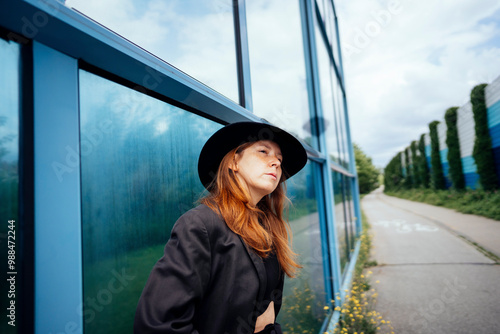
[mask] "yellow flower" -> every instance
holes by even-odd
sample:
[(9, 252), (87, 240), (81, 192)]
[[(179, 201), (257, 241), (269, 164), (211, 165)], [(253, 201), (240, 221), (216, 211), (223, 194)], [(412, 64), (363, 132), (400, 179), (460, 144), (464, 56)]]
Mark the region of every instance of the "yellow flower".
[(329, 306), (324, 306), (324, 310), (328, 310), (329, 308)]
[(336, 306), (334, 310), (336, 311), (340, 311), (341, 309), (340, 305), (339, 307), (338, 305), (337, 308)]
[(381, 282), (378, 280), (374, 283), (378, 283), (377, 284)]

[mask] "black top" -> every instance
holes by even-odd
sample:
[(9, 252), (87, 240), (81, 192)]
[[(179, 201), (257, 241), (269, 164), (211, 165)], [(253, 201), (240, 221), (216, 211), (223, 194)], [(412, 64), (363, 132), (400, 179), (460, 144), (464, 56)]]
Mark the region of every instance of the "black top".
[(269, 303), (274, 300), (277, 294), (281, 295), (280, 282), (281, 272), (279, 262), (276, 255), (274, 251), (266, 258), (263, 258), (263, 260), (266, 272), (267, 280), (266, 288), (264, 296), (264, 300)]

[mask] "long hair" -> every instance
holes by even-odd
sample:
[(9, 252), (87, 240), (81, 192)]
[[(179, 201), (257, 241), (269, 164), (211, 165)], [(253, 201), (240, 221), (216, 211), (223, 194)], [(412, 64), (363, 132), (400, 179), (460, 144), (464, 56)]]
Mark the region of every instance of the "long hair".
[(216, 176), (208, 188), (210, 193), (200, 201), (209, 207), (215, 212), (221, 215), (230, 229), (241, 237), (246, 244), (250, 247), (260, 256), (265, 258), (274, 250), (281, 267), (289, 277), (294, 277), (295, 270), (302, 267), (295, 261), (296, 255), (289, 246), (292, 238), (289, 225), (283, 216), (283, 212), (289, 201), (286, 195), (285, 172), (283, 171), (278, 186), (272, 193), (267, 195), (254, 208), (250, 203), (250, 195), (244, 186), (242, 186), (230, 166), (235, 160), (236, 154), (241, 152), (254, 143), (245, 143), (226, 154), (219, 166)]

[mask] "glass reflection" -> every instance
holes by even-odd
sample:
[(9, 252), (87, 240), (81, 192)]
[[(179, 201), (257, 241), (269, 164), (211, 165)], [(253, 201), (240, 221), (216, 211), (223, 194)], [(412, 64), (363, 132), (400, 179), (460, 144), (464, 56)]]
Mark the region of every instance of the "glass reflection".
[(337, 33), (335, 23), (335, 16), (331, 0), (318, 0), (316, 1), (319, 10), (322, 17), (321, 19), (323, 22), (329, 41), (330, 46), (331, 46), (336, 64), (339, 65), (339, 53), (337, 37)]
[(321, 245), (320, 225), (314, 181), (313, 163), (309, 162), (303, 170), (288, 181), (287, 180), (288, 196), (294, 205), (290, 210), (290, 223), (293, 235), (293, 250), (299, 254), (298, 262), (303, 266), (296, 278), (285, 281), (283, 306), (277, 320), (284, 326), (284, 332), (297, 333), (318, 333), (325, 318), (326, 312), (323, 307), (325, 306), (325, 286), (323, 268), (323, 261)]
[[(9, 289), (7, 272), (18, 271), (21, 261), (17, 247), (14, 269), (10, 268), (8, 261), (9, 241), (13, 242), (12, 236), (19, 240), (20, 236), (17, 227), (19, 223), (18, 209), (19, 205), (18, 199), (19, 185), (18, 163), (19, 159), (19, 114), (20, 110), (19, 87), (20, 48), (18, 44), (0, 39), (0, 158), (0, 217), (2, 217), (2, 224), (0, 224), (0, 251), (2, 255), (2, 263), (0, 275), (0, 289), (2, 293), (0, 300), (0, 307), (3, 311), (4, 316), (0, 324), (0, 333), (17, 333), (17, 327), (7, 324), (12, 320), (5, 316), (11, 311), (5, 311), (13, 300), (18, 313), (21, 308), (17, 298), (9, 298), (8, 293)], [(9, 229), (8, 221), (14, 220), (13, 228)], [(21, 278), (18, 274), (16, 279), (19, 283)], [(20, 286), (16, 286), (18, 296)]]
[(76, 9), (120, 35), (150, 52), (233, 100), (238, 102), (238, 90), (232, 0), (207, 1), (197, 0), (179, 0), (169, 1), (147, 0), (67, 0), (65, 5)]
[[(86, 333), (131, 333), (136, 305), (153, 264), (163, 255), (163, 248), (170, 235), (171, 228), (180, 215), (192, 208), (204, 189), (197, 177), (197, 159), (202, 146), (211, 134), (221, 127), (220, 125), (87, 72), (80, 71), (82, 215), (83, 236), (84, 320)], [(114, 292), (109, 289), (109, 282), (113, 282)]]
[(348, 231), (349, 235), (349, 240), (351, 251), (354, 249), (357, 236), (356, 227), (356, 222), (355, 217), (353, 213), (354, 206), (352, 195), (352, 178), (344, 176), (345, 192), (345, 202), (344, 200), (346, 211), (346, 222), (347, 226), (346, 227)]
[(335, 215), (335, 222), (337, 238), (337, 244), (339, 255), (341, 270), (342, 274), (343, 273), (347, 263), (349, 260), (349, 250), (350, 246), (349, 241), (349, 232), (347, 226), (347, 221), (345, 212), (344, 199), (344, 193), (345, 187), (343, 174), (336, 172), (332, 172), (333, 185), (334, 189)]
[[(349, 162), (347, 146), (348, 145), (347, 138), (346, 126), (344, 110), (343, 97), (341, 89), (338, 81), (335, 81), (334, 87), (335, 109), (335, 116), (337, 120), (338, 128), (338, 133), (337, 135), (339, 143), (339, 151), (340, 157), (339, 161), (340, 165), (348, 169), (349, 167)], [(335, 78), (333, 71), (332, 67), (332, 75)]]
[(288, 130), (314, 147), (318, 146), (311, 138), (312, 136), (306, 81), (306, 73), (303, 46), (300, 9), (298, 1), (278, 0), (274, 1), (257, 0), (246, 2), (247, 19), (254, 113), (264, 118), (270, 122)]
[(318, 68), (320, 85), (322, 106), (327, 143), (328, 155), (333, 162), (340, 164), (340, 154), (339, 149), (340, 145), (338, 135), (339, 137), (338, 123), (335, 112), (336, 106), (336, 102), (334, 94), (334, 86), (336, 83), (331, 62), (321, 35), (317, 26), (316, 27), (315, 31)]

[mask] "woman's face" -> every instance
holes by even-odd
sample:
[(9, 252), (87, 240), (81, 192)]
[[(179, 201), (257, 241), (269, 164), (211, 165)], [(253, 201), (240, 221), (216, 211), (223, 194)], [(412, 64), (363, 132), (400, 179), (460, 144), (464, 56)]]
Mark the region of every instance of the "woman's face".
[(251, 201), (254, 206), (265, 196), (273, 192), (278, 185), (282, 174), (281, 163), (283, 159), (279, 145), (272, 141), (268, 140), (263, 140), (254, 143), (241, 152), (236, 154), (234, 165), (229, 167), (235, 172), (237, 177), (242, 184), (246, 185), (251, 197)]

